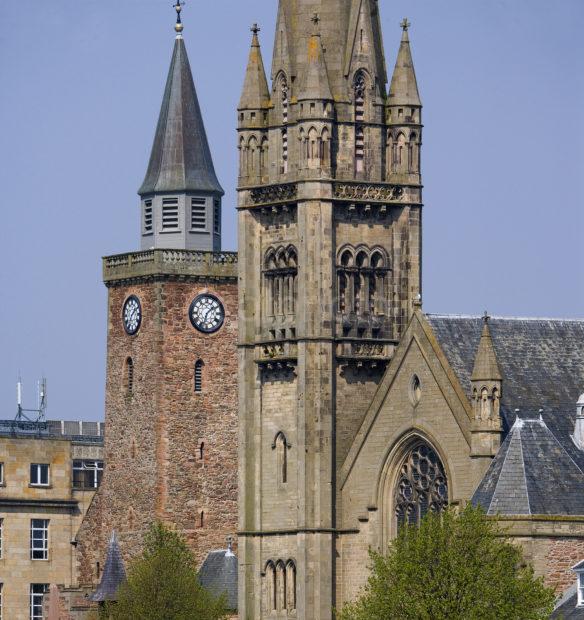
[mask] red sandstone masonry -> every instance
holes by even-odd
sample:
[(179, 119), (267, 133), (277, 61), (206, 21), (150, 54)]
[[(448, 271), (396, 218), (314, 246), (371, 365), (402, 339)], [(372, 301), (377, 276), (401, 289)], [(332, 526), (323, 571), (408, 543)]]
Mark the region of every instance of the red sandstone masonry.
[[(235, 535), (237, 528), (237, 287), (236, 281), (202, 282), (161, 280), (131, 285), (109, 287), (106, 398), (105, 472), (103, 481), (78, 535), (80, 584), (95, 584), (98, 580), (97, 561), (102, 568), (108, 539), (112, 529), (117, 529), (126, 562), (140, 552), (144, 532), (155, 519), (161, 519), (175, 526), (186, 536), (199, 565), (211, 550), (225, 548), (227, 535)], [(224, 324), (216, 334), (205, 335), (193, 328), (188, 317), (189, 304), (199, 293), (210, 291), (224, 303), (226, 316)], [(143, 318), (139, 333), (132, 337), (125, 333), (121, 319), (123, 301), (133, 293), (141, 299)], [(124, 364), (129, 356), (134, 361), (134, 389), (129, 397), (124, 384)], [(194, 363), (203, 359), (203, 391), (194, 393)], [(199, 455), (204, 441), (203, 460)]]

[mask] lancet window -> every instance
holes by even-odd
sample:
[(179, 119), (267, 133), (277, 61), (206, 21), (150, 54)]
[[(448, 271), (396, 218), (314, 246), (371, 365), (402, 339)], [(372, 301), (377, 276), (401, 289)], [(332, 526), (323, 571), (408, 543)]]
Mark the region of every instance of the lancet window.
[(277, 478), (279, 483), (286, 484), (288, 479), (288, 462), (287, 453), (289, 445), (283, 432), (279, 432), (276, 437), (273, 446), (276, 453)]
[(365, 104), (366, 82), (365, 74), (360, 70), (355, 76), (354, 85), (354, 105), (355, 129), (355, 168), (356, 172), (362, 172), (364, 169), (364, 150), (365, 144), (363, 123), (365, 119)]
[(430, 511), (438, 513), (444, 510), (448, 504), (448, 485), (444, 468), (435, 450), (425, 442), (421, 441), (412, 447), (402, 462), (400, 467), (394, 494), (395, 517), (398, 528), (404, 525), (418, 525), (423, 517)]
[(273, 561), (271, 560), (267, 562), (265, 570), (265, 607), (267, 612), (280, 611), (292, 612), (296, 610), (296, 563), (292, 560), (285, 561), (281, 560)]
[(337, 263), (337, 278), (338, 312), (345, 314), (361, 314), (380, 315), (386, 313), (386, 302), (390, 276), (391, 272), (386, 252), (381, 248), (370, 249), (364, 246), (357, 247), (346, 246), (341, 250)]
[(387, 147), (388, 159), (390, 163), (390, 172), (399, 173), (415, 173), (419, 172), (420, 166), (419, 157), (420, 159), (420, 152), (418, 138), (418, 134), (412, 131), (407, 139), (404, 133), (401, 131), (396, 135), (389, 134), (387, 138)]
[(265, 255), (264, 266), (264, 281), (266, 293), (266, 312), (268, 316), (291, 316), (295, 314), (297, 293), (297, 252), (294, 246), (270, 248)]

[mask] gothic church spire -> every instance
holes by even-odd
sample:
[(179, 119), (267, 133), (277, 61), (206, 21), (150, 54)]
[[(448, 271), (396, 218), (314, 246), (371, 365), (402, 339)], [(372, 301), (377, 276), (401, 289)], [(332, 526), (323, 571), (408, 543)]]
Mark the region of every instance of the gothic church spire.
[(412, 56), (410, 46), (408, 31), (410, 25), (406, 17), (401, 24), (403, 30), (401, 42), (392, 78), (389, 92), (388, 105), (421, 106)]
[(255, 23), (251, 30), (253, 34), (248, 63), (241, 97), (238, 110), (251, 109), (260, 109), (264, 107), (269, 103), (270, 97), (260, 45), (258, 37), (259, 27)]

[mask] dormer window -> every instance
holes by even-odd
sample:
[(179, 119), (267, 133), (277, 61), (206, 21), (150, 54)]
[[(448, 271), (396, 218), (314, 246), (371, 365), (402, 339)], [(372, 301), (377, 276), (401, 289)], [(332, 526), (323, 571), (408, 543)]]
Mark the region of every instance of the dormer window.
[(162, 202), (162, 231), (179, 230), (179, 211), (178, 198), (164, 198)]
[(578, 582), (577, 584), (578, 594), (578, 607), (584, 607), (584, 570), (577, 573)]

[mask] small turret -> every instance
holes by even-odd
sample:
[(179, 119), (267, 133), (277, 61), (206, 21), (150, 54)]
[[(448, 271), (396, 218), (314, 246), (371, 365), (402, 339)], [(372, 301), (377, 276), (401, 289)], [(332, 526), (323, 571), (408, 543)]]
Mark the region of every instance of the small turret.
[(153, 248), (164, 248), (219, 251), (221, 247), (221, 198), (224, 193), (216, 175), (186, 49), (182, 35), (183, 26), (180, 16), (181, 4), (177, 2), (176, 40), (150, 159), (145, 179), (138, 192), (141, 197), (142, 213), (141, 237), (143, 250)]
[(422, 126), (421, 112), (422, 106), (419, 95), (411, 52), (408, 31), (411, 24), (405, 18), (401, 24), (403, 32), (400, 46), (391, 82), (387, 103), (387, 113), (386, 117), (389, 127), (387, 149), (388, 175), (392, 181), (399, 182), (420, 183), (421, 163), (420, 159), (422, 142), (421, 138)]
[(94, 593), (89, 596), (90, 600), (96, 602), (103, 603), (107, 601), (116, 601), (118, 588), (126, 579), (125, 567), (115, 531), (113, 531), (108, 546), (106, 559), (102, 576), (99, 586)]
[(270, 95), (265, 72), (258, 35), (260, 29), (256, 23), (251, 28), (252, 40), (244, 84), (238, 110), (238, 121), (240, 161), (240, 182), (244, 185), (255, 185), (267, 179), (269, 174), (268, 161), (269, 145), (267, 133), (268, 119), (268, 113), (270, 106)]
[(472, 402), (474, 418), (473, 427), (473, 455), (494, 455), (499, 446), (501, 426), (500, 409), (500, 401), (502, 390), (502, 375), (497, 360), (489, 325), (489, 317), (486, 312), (483, 318), (483, 327), (471, 377)]
[(298, 95), (298, 101), (307, 100), (332, 101), (333, 97), (331, 92), (330, 87), (326, 64), (324, 58), (319, 27), (320, 17), (315, 13), (312, 19), (313, 27), (312, 35), (308, 38), (307, 59), (305, 71), (302, 77), (301, 85)]

